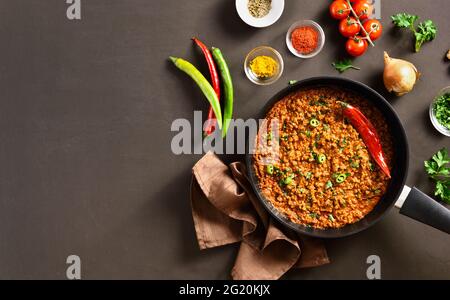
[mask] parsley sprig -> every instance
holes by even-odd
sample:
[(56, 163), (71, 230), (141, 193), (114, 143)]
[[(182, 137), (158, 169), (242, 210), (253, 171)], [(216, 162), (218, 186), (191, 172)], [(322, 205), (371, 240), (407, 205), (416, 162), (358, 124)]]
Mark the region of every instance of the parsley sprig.
[(337, 61), (332, 63), (332, 65), (335, 69), (341, 73), (351, 68), (353, 69), (360, 70), (360, 68), (353, 65), (352, 66), (352, 61), (349, 59), (342, 59), (344, 60)]
[(392, 16), (391, 18), (396, 27), (403, 28), (407, 28), (411, 30), (414, 34), (415, 38), (415, 51), (418, 52), (420, 51), (422, 45), (426, 42), (432, 41), (436, 37), (437, 33), (437, 28), (435, 24), (434, 24), (432, 20), (427, 20), (418, 24), (416, 29), (415, 23), (420, 18), (416, 15), (412, 15), (407, 13), (400, 13)]
[(426, 171), (430, 178), (436, 182), (435, 195), (440, 197), (446, 203), (450, 204), (450, 159), (447, 148), (443, 148), (435, 154), (433, 156), (430, 160), (424, 162), (425, 171)]

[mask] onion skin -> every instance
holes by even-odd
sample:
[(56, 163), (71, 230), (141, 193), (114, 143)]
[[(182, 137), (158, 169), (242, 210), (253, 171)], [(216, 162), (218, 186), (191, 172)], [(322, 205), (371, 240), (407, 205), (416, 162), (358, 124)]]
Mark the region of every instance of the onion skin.
[(391, 58), (385, 51), (384, 56), (385, 67), (383, 76), (384, 84), (386, 88), (389, 92), (394, 92), (398, 96), (402, 96), (410, 92), (413, 88), (420, 76), (420, 74), (415, 66), (411, 63), (407, 61), (400, 59)]

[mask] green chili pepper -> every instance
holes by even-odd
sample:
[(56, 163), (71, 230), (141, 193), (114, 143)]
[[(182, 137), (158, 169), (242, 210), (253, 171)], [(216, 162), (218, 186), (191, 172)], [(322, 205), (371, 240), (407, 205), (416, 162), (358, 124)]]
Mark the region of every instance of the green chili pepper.
[(228, 66), (219, 48), (214, 48), (213, 46), (212, 50), (212, 54), (218, 66), (221, 76), (224, 87), (224, 116), (222, 130), (222, 137), (225, 137), (227, 133), (232, 117), (233, 111), (233, 105), (234, 95), (232, 79), (230, 73)]
[(285, 185), (289, 185), (293, 180), (294, 177), (292, 176), (293, 175), (289, 176), (284, 179), (284, 183)]
[(285, 177), (280, 180), (279, 183), (280, 186), (283, 187), (287, 186), (291, 184), (294, 178), (294, 175), (290, 175), (290, 176)]
[(346, 179), (347, 178), (346, 174), (338, 174), (336, 178), (336, 182), (339, 183), (343, 183)]
[(309, 215), (311, 218), (318, 219), (319, 217), (319, 215), (317, 213), (313, 212), (314, 213), (310, 213)]
[(281, 174), (281, 170), (276, 166), (273, 167), (274, 171), (275, 176), (276, 175), (280, 175)]
[(274, 166), (272, 165), (267, 165), (266, 170), (267, 173), (271, 175), (274, 173)]
[(360, 166), (358, 161), (352, 161), (350, 164), (351, 167), (354, 168), (359, 168), (359, 166)]
[(317, 162), (321, 164), (325, 162), (326, 160), (326, 155), (324, 154), (320, 154), (319, 156), (318, 154), (317, 161)]
[(310, 121), (310, 125), (313, 127), (318, 127), (320, 125), (320, 121), (315, 118), (312, 118)]
[(208, 81), (201, 73), (196, 67), (189, 62), (183, 59), (175, 57), (170, 57), (170, 59), (174, 64), (177, 68), (184, 72), (192, 78), (196, 83), (202, 91), (205, 96), (211, 105), (215, 114), (219, 128), (220, 130), (222, 127), (222, 117), (220, 105), (218, 97), (210, 83)]

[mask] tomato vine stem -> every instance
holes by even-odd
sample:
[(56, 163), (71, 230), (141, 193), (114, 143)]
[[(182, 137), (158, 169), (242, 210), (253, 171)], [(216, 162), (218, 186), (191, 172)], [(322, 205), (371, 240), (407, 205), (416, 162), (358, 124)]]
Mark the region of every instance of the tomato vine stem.
[(373, 42), (370, 37), (370, 35), (365, 29), (361, 21), (360, 22), (360, 17), (358, 16), (353, 8), (351, 3), (350, 0), (346, 0), (350, 8), (350, 10), (360, 26), (362, 31), (363, 31), (366, 36), (367, 41), (371, 44), (370, 45), (374, 47), (375, 46)]

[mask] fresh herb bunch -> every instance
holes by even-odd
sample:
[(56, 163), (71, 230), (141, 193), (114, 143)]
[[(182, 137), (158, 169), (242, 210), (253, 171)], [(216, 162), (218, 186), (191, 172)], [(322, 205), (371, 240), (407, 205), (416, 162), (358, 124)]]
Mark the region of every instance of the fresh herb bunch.
[(433, 111), (438, 122), (445, 127), (450, 130), (450, 93), (446, 93), (442, 95), (436, 98), (436, 99), (433, 106)]
[(420, 51), (422, 45), (426, 42), (432, 41), (436, 37), (437, 33), (437, 28), (435, 24), (434, 24), (432, 20), (427, 20), (418, 24), (417, 29), (415, 24), (419, 17), (415, 15), (413, 15), (406, 13), (400, 13), (392, 16), (391, 18), (396, 27), (403, 28), (408, 28), (414, 33), (415, 39), (415, 51), (418, 52)]
[(448, 204), (450, 204), (450, 158), (448, 154), (448, 151), (445, 147), (432, 156), (431, 160), (429, 160), (424, 162), (425, 170), (431, 179), (432, 179), (436, 182), (435, 195), (440, 197), (442, 200)]
[(360, 70), (360, 68), (353, 65), (352, 66), (352, 61), (349, 59), (342, 59), (344, 60), (337, 61), (332, 63), (332, 65), (335, 69), (341, 73), (342, 73), (351, 68), (353, 69)]

